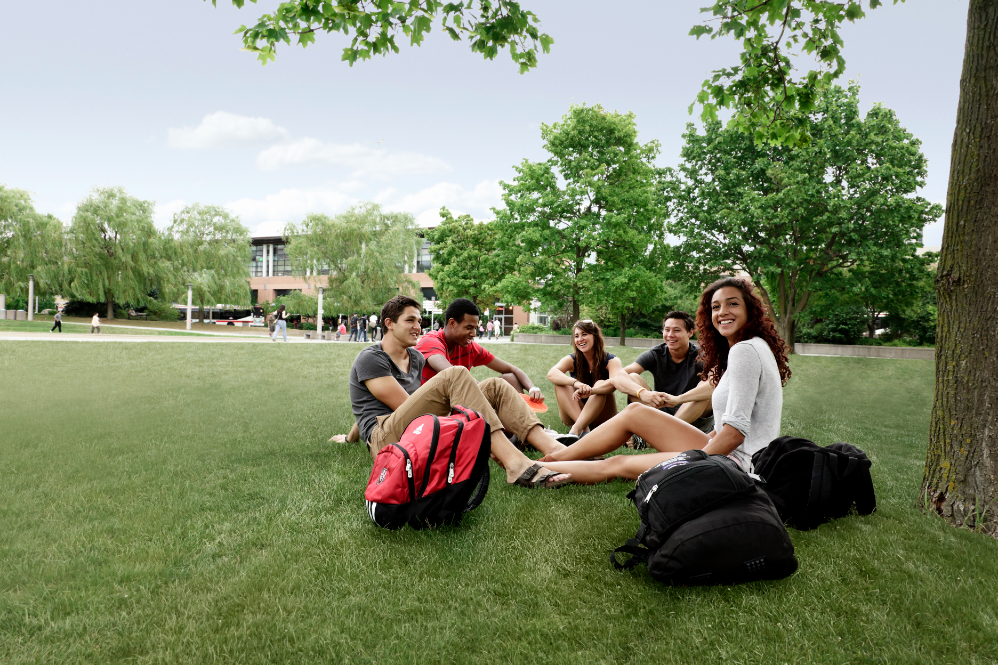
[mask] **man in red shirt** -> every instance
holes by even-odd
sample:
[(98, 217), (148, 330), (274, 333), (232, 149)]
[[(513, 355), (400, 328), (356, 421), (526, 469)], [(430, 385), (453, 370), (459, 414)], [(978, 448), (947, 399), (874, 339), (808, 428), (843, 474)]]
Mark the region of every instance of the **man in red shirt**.
[(479, 366), (485, 366), (497, 372), (521, 394), (525, 389), (533, 399), (544, 400), (543, 392), (536, 387), (522, 370), (498, 358), (475, 341), (481, 311), (470, 299), (458, 298), (451, 302), (444, 313), (445, 324), (440, 330), (425, 334), (415, 348), (427, 359), (422, 374), (423, 385), (439, 372), (453, 366), (462, 366), (469, 369)]

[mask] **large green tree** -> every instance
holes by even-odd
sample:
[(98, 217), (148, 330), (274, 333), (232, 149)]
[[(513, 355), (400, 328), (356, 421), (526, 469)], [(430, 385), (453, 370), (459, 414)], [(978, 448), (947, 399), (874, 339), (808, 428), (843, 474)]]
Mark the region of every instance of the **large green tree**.
[(248, 306), (250, 299), (248, 267), (252, 257), (250, 233), (238, 218), (219, 206), (193, 204), (176, 213), (166, 233), (169, 243), (169, 257), (172, 263), (170, 296), (183, 297), (187, 284), (193, 284), (192, 295), (199, 308), (199, 319), (203, 318), (205, 305), (216, 303)]
[(432, 266), (428, 274), (433, 279), (435, 289), (442, 301), (448, 301), (462, 297), (471, 299), (483, 310), (493, 308), (498, 297), (497, 283), (501, 277), (498, 273), (494, 255), (498, 248), (498, 236), (495, 224), (477, 222), (469, 215), (454, 216), (448, 208), (440, 208), (441, 223), (425, 233), (433, 254)]
[(661, 173), (654, 163), (660, 149), (657, 141), (640, 144), (633, 114), (610, 113), (599, 106), (574, 105), (561, 122), (540, 126), (548, 159), (542, 162), (523, 161), (514, 168), (518, 176), (510, 183), (502, 182), (504, 208), (495, 210), (503, 277), (498, 287), (504, 301), (527, 304), (536, 297), (543, 303), (570, 302), (572, 321), (578, 320), (582, 305), (608, 305), (624, 324), (629, 313), (658, 303), (662, 280), (658, 269), (664, 237)]
[(708, 273), (745, 271), (755, 280), (785, 342), (793, 346), (795, 322), (824, 278), (838, 278), (844, 269), (860, 265), (895, 265), (919, 246), (924, 225), (939, 217), (942, 209), (913, 194), (925, 182), (926, 162), (917, 141), (900, 124), (892, 111), (877, 105), (864, 118), (859, 113), (858, 88), (853, 84), (847, 91), (835, 86), (822, 94), (815, 109), (800, 124), (814, 139), (804, 146), (758, 143), (736, 128), (723, 128), (718, 121), (707, 121), (703, 135), (689, 124), (677, 176), (671, 182), (674, 208), (670, 231), (684, 238), (674, 256), (690, 279), (706, 281)]
[(413, 216), (408, 213), (385, 212), (377, 203), (361, 203), (333, 217), (321, 214), (310, 214), (301, 222), (288, 224), (285, 229), (286, 253), (291, 263), (294, 274), (311, 278), (326, 288), (324, 295), (324, 310), (345, 312), (350, 311), (379, 311), (384, 302), (399, 293), (416, 297), (419, 292), (418, 284), (406, 275), (415, 261), (418, 248), (421, 243)]
[(138, 304), (146, 302), (151, 290), (166, 280), (161, 239), (153, 223), (153, 203), (129, 196), (122, 187), (96, 189), (78, 205), (69, 232), (71, 248), (69, 252), (69, 289), (72, 295), (82, 300), (106, 303), (106, 318), (114, 319), (114, 302)]
[(25, 191), (0, 185), (0, 293), (12, 296), (26, 296), (28, 292), (28, 274), (34, 274), (36, 289), (57, 293), (63, 285), (65, 260), (64, 253), (64, 229), (62, 223), (52, 215), (42, 215), (35, 210), (29, 194)]
[[(929, 444), (921, 492), (922, 503), (955, 525), (967, 526), (998, 536), (998, 409), (994, 409), (994, 397), (998, 392), (998, 340), (993, 319), (998, 306), (998, 179), (998, 13), (998, 0), (968, 0), (967, 34), (950, 168), (943, 239), (937, 271), (936, 387), (931, 417)], [(839, 27), (844, 20), (858, 20), (866, 14), (860, 0), (719, 0), (704, 10), (714, 15), (714, 25), (695, 26), (692, 33), (737, 38), (743, 45), (740, 64), (718, 71), (705, 83), (700, 99), (705, 117), (711, 117), (721, 106), (735, 111), (733, 123), (754, 131), (760, 139), (790, 140), (807, 137), (794, 124), (792, 110), (807, 110), (818, 92), (845, 69)], [(818, 57), (818, 68), (795, 80), (787, 50), (797, 47)], [(880, 6), (883, 0), (867, 0), (870, 9)], [(949, 3), (946, 8), (954, 10), (960, 5)]]

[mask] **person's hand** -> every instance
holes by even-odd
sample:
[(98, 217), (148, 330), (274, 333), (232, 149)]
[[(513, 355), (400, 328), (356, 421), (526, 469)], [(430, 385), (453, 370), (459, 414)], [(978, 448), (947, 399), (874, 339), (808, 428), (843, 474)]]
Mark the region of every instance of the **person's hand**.
[(665, 396), (665, 401), (663, 405), (671, 408), (680, 406), (683, 403), (679, 401), (677, 397), (666, 393), (661, 393)]
[(577, 401), (587, 398), (591, 395), (592, 387), (588, 385), (581, 382), (576, 382), (577, 388), (573, 395), (573, 399)]
[(529, 389), (528, 394), (529, 397), (534, 400), (543, 401), (545, 398), (540, 388), (536, 386), (534, 386)]
[(650, 390), (642, 390), (639, 399), (641, 403), (656, 409), (660, 409), (664, 405), (667, 394)]

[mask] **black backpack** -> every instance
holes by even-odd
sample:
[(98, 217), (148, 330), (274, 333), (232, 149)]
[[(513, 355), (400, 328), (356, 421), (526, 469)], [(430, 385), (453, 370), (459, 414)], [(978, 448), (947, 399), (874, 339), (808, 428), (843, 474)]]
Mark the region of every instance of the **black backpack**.
[(876, 508), (875, 492), (870, 472), (871, 462), (862, 450), (847, 443), (836, 443), (824, 448), (802, 438), (780, 437), (753, 455), (754, 471), (763, 478), (766, 491), (776, 506), (784, 523), (801, 530), (809, 530), (827, 521), (847, 515), (854, 504), (859, 515), (872, 514)]
[[(793, 573), (798, 567), (792, 543), (771, 501), (749, 476), (726, 456), (705, 454), (702, 450), (690, 450), (653, 467), (641, 475), (629, 497), (634, 501), (641, 523), (636, 536), (611, 554), (611, 561), (618, 570), (632, 568), (646, 562), (651, 576), (661, 582), (684, 585), (731, 584), (767, 579), (780, 579)], [(618, 552), (633, 555), (625, 563), (617, 562)]]

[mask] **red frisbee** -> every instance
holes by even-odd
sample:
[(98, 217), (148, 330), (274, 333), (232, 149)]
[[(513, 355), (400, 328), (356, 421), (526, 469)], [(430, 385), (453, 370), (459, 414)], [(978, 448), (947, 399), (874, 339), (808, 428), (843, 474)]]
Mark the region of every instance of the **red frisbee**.
[(520, 395), (532, 410), (537, 413), (547, 413), (548, 408), (544, 401), (539, 399), (534, 399), (527, 394), (521, 393)]

